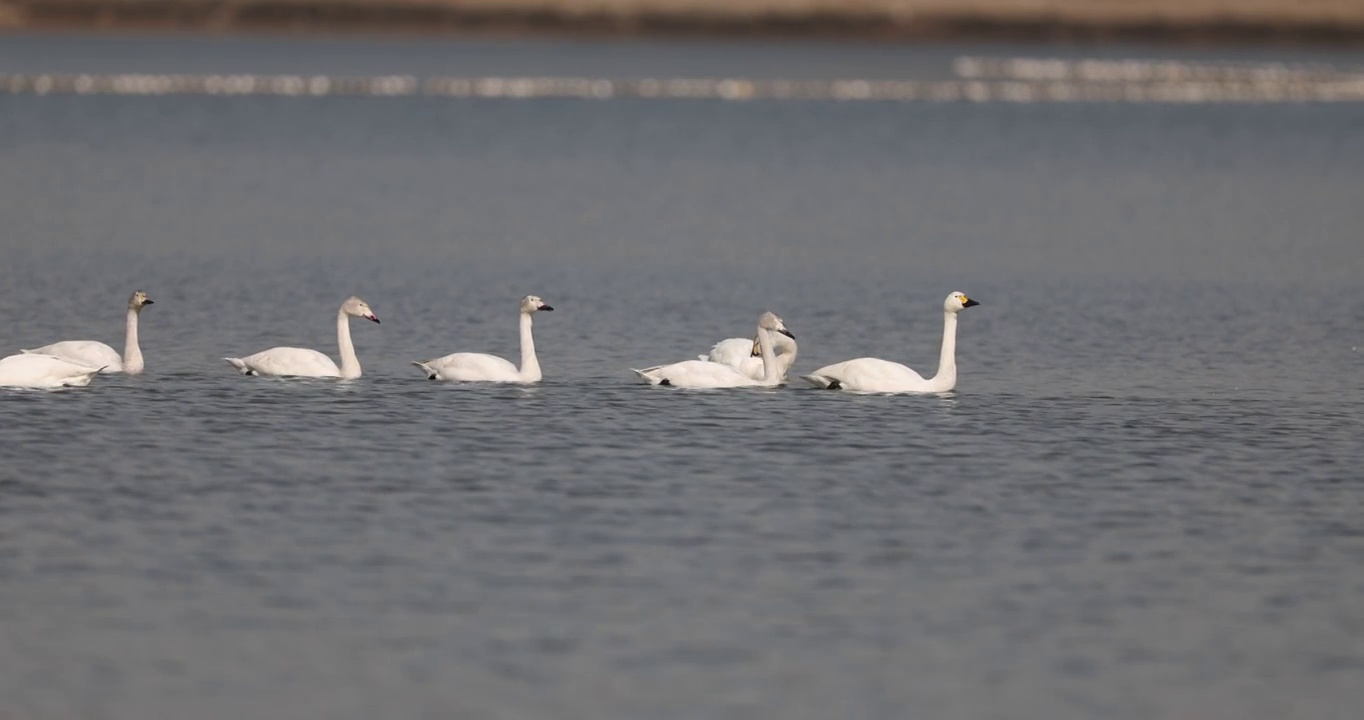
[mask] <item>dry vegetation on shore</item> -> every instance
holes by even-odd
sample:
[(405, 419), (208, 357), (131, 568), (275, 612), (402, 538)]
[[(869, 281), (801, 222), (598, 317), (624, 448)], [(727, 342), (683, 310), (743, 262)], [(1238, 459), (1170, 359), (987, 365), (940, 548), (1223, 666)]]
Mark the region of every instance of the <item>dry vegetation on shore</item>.
[(1364, 39), (1364, 0), (0, 0), (0, 27), (23, 28), (79, 27), (93, 28), (144, 27), (214, 30), (246, 29), (467, 32), (489, 31), (582, 32), (609, 34), (710, 34), (880, 37), (892, 39), (951, 38), (1214, 40), (1270, 40), (1358, 42)]

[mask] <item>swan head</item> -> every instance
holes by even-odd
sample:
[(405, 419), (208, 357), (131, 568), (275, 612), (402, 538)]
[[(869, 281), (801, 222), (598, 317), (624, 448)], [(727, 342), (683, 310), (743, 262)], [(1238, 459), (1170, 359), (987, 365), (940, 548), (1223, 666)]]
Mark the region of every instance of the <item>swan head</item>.
[(364, 300), (356, 296), (352, 296), (345, 301), (341, 307), (341, 310), (344, 314), (355, 317), (362, 317), (376, 323), (380, 321)]
[(970, 298), (961, 292), (952, 292), (946, 299), (944, 305), (944, 311), (951, 313), (958, 313), (967, 308), (981, 304), (977, 301)]
[(521, 299), (520, 310), (522, 314), (530, 314), (539, 311), (553, 311), (554, 308), (545, 303), (539, 296), (529, 295)]
[(795, 340), (795, 336), (789, 331), (780, 317), (770, 311), (762, 314), (759, 319), (759, 328), (765, 330), (777, 332)]
[(136, 290), (130, 297), (128, 303), (129, 310), (140, 311), (146, 305), (155, 304), (144, 290)]

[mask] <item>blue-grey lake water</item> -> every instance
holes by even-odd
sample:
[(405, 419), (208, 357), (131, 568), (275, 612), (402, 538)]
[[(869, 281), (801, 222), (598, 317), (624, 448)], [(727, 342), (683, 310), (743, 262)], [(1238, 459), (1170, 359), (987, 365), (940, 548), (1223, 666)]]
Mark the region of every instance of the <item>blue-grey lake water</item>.
[[(124, 302), (139, 287), (155, 300), (140, 320), (147, 373), (56, 392), (0, 391), (0, 718), (1154, 718), (1355, 719), (1364, 690), (1364, 105), (937, 103), (0, 94), (0, 355), (62, 339), (98, 339), (122, 348)], [(811, 78), (941, 76), (958, 53), (1079, 54), (1078, 49), (713, 43), (145, 37), (0, 36), (0, 72), (279, 72)], [(693, 357), (725, 337), (751, 336), (760, 311), (778, 311), (801, 342), (794, 374), (855, 356), (887, 357), (931, 375), (936, 366), (943, 297), (956, 289), (983, 303), (961, 315), (956, 392), (938, 396), (858, 396), (803, 387), (702, 392), (638, 385), (628, 368)], [(351, 293), (367, 299), (383, 324), (352, 323), (364, 376), (355, 382), (240, 377), (220, 359), (286, 344), (336, 353), (335, 308)], [(545, 382), (531, 388), (430, 383), (407, 362), (465, 349), (517, 358), (516, 303), (533, 292), (557, 308), (534, 324)], [(1359, 63), (1358, 53), (1226, 50), (1233, 59)], [(1108, 47), (1103, 56), (1202, 57), (1218, 53)]]

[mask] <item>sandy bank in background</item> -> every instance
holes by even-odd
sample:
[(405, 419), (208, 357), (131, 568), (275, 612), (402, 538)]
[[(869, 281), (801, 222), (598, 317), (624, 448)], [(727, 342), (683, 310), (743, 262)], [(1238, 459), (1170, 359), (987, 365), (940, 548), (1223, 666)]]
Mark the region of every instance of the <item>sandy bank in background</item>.
[(1207, 41), (1364, 42), (1364, 0), (0, 0), (0, 28), (21, 29), (76, 28), (155, 28), (197, 30), (278, 30), (457, 32), (530, 32), (640, 35), (702, 35), (856, 37), (892, 40), (926, 39), (1137, 40), (1189, 42)]

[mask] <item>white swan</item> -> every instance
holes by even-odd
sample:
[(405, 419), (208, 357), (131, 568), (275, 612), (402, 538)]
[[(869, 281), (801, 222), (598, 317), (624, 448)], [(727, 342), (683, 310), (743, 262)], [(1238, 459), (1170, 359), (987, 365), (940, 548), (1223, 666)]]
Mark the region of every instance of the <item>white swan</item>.
[(762, 377), (755, 379), (728, 365), (700, 360), (691, 360), (632, 371), (651, 385), (664, 385), (689, 388), (723, 388), (753, 386), (775, 386), (782, 382), (779, 365), (774, 353), (771, 332), (791, 336), (781, 318), (770, 312), (765, 312), (759, 318), (758, 335), (764, 371)]
[(537, 296), (529, 295), (522, 299), (520, 305), (520, 329), (521, 363), (520, 369), (505, 359), (488, 354), (460, 352), (429, 360), (412, 362), (427, 374), (428, 379), (452, 381), (531, 383), (539, 382), (542, 378), (542, 372), (536, 355), (532, 332), (532, 314), (539, 311), (553, 311), (553, 307), (546, 304)]
[(276, 347), (242, 358), (223, 358), (246, 375), (313, 377), (337, 377), (345, 379), (361, 378), (362, 372), (350, 335), (349, 317), (362, 317), (376, 323), (380, 322), (364, 300), (353, 295), (343, 303), (337, 313), (337, 335), (341, 361), (339, 368), (330, 358), (316, 350), (290, 347)]
[(38, 348), (21, 350), (26, 353), (58, 357), (84, 366), (102, 368), (101, 372), (135, 374), (141, 374), (144, 369), (144, 362), (138, 341), (138, 318), (143, 307), (154, 303), (143, 290), (137, 290), (129, 298), (126, 317), (125, 350), (121, 357), (113, 348), (104, 343), (96, 341), (62, 341)]
[[(730, 338), (716, 343), (709, 354), (697, 356), (701, 360), (728, 365), (756, 380), (764, 379), (764, 372), (759, 339)], [(793, 335), (779, 333), (773, 337), (773, 350), (778, 363), (780, 377), (784, 381), (797, 356), (798, 347)]]
[(53, 356), (34, 354), (25, 352), (0, 359), (0, 387), (37, 388), (55, 388), (69, 386), (87, 386), (102, 368), (86, 366)]
[(901, 364), (873, 358), (860, 358), (823, 367), (802, 378), (819, 388), (869, 392), (907, 392), (934, 393), (951, 391), (956, 383), (955, 349), (958, 312), (980, 304), (959, 292), (953, 292), (944, 301), (944, 330), (938, 372), (932, 379), (925, 379), (913, 370)]

